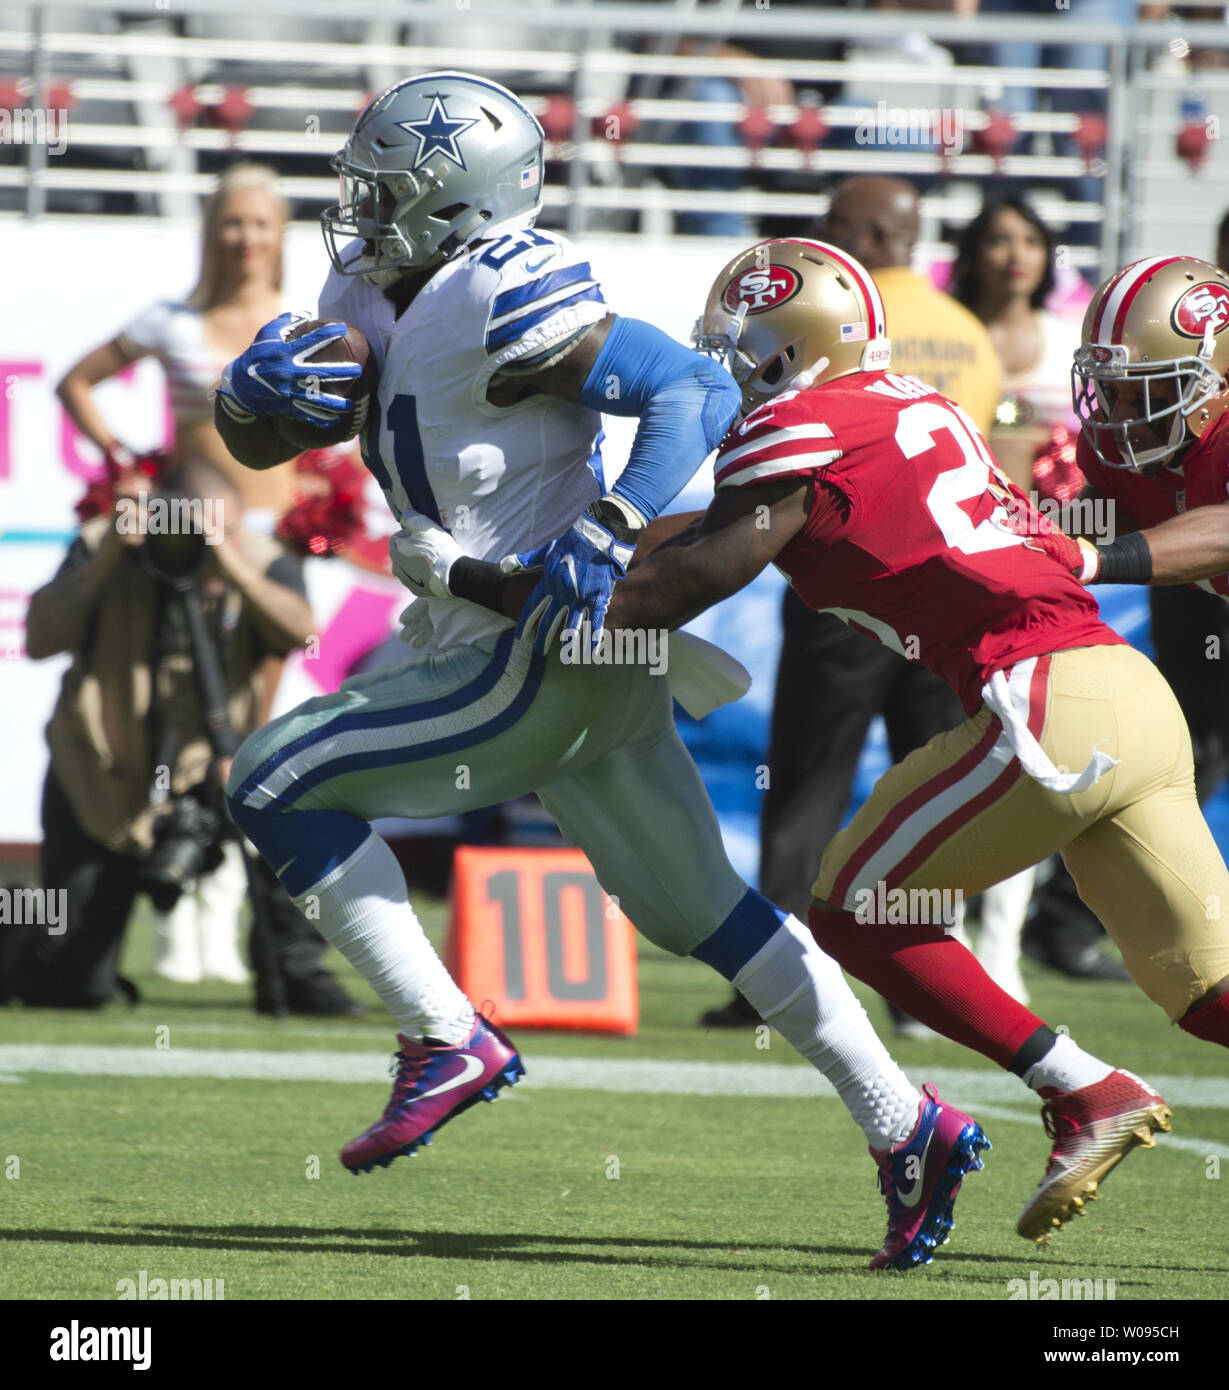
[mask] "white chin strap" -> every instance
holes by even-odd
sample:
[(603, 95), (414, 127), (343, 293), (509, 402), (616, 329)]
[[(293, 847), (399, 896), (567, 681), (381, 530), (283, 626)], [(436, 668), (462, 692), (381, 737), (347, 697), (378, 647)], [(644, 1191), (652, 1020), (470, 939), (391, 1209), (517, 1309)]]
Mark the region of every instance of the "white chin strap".
[(781, 393), (789, 391), (800, 391), (809, 388), (814, 382), (827, 368), (830, 364), (830, 359), (826, 356), (821, 358), (810, 367), (799, 372), (782, 384)]
[[(882, 338), (871, 340), (863, 351), (859, 365), (861, 371), (885, 370), (890, 366), (891, 352), (890, 339)], [(810, 366), (797, 373), (782, 385), (781, 391), (798, 390), (805, 390), (826, 371), (830, 364), (830, 359), (826, 355)]]

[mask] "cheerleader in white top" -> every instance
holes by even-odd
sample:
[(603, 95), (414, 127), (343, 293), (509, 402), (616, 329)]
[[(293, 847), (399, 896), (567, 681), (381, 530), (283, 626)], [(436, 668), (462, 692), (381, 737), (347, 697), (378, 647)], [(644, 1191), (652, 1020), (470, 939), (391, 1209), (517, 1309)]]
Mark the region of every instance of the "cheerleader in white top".
[(214, 427), (212, 396), (225, 365), (250, 342), (258, 328), (282, 311), (283, 235), (288, 208), (277, 189), (273, 170), (244, 161), (226, 171), (204, 208), (200, 272), (194, 290), (182, 301), (158, 301), (142, 309), (111, 340), (88, 353), (67, 372), (56, 390), (67, 412), (84, 435), (97, 445), (119, 472), (131, 466), (131, 453), (93, 399), (93, 388), (143, 357), (156, 356), (166, 372), (174, 421), (173, 460), (205, 459), (227, 474), (242, 494), (248, 526), (264, 521), (267, 531), (295, 497), (294, 468), (290, 463), (258, 473), (243, 467), (230, 455)]
[[(94, 510), (110, 508), (110, 485), (138, 463), (94, 401), (93, 388), (143, 357), (157, 357), (167, 376), (174, 422), (171, 460), (206, 459), (228, 475), (243, 496), (246, 525), (270, 531), (296, 496), (295, 468), (292, 462), (259, 473), (243, 467), (229, 453), (214, 426), (212, 397), (225, 365), (246, 346), (260, 326), (282, 311), (283, 235), (288, 210), (271, 168), (243, 161), (226, 172), (204, 207), (200, 271), (196, 285), (184, 301), (157, 301), (138, 312), (113, 339), (89, 352), (66, 373), (56, 390), (66, 410), (82, 433), (104, 451), (109, 478), (90, 491), (85, 504)], [(155, 915), (159, 952), (154, 970), (164, 978), (189, 983), (208, 977), (243, 984), (249, 977), (238, 950), (238, 914), (247, 890), (238, 843), (227, 842), (222, 865), (181, 898), (172, 912)], [(267, 719), (283, 664), (280, 658), (270, 658), (265, 670), (262, 720)]]

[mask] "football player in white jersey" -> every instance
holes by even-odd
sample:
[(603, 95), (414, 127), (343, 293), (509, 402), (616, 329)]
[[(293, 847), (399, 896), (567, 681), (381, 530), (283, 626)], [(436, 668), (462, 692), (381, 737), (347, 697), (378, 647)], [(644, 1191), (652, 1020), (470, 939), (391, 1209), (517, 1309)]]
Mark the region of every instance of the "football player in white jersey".
[[(642, 322), (611, 314), (587, 260), (561, 237), (534, 230), (542, 186), (542, 128), (514, 94), (477, 76), (437, 72), (395, 84), (365, 108), (335, 165), (342, 177), (342, 202), (322, 218), (333, 267), (318, 312), (364, 331), (381, 368), (362, 431), (363, 456), (397, 516), (419, 512), (452, 532), (467, 565), (531, 550), (559, 535), (537, 589), (538, 645), (496, 612), (437, 590), (410, 610), (429, 619), (431, 651), (361, 677), (273, 722), (247, 741), (234, 762), (228, 789), (231, 813), (321, 929), (378, 993), (400, 1028), (397, 1079), (385, 1114), (341, 1154), (355, 1173), (415, 1151), (444, 1122), (523, 1073), (515, 1048), (460, 992), (423, 935), (394, 856), (369, 825), (378, 816), (433, 817), (536, 792), (566, 837), (585, 850), (603, 886), (651, 941), (715, 967), (838, 1089), (887, 1175), (889, 1235), (872, 1266), (922, 1264), (946, 1237), (956, 1190), (987, 1141), (974, 1121), (915, 1089), (888, 1055), (841, 975), (803, 926), (751, 890), (730, 867), (704, 786), (674, 727), (670, 689), (644, 665), (565, 664), (537, 649), (560, 623), (573, 632), (589, 617), (596, 642), (613, 582), (625, 572), (637, 538), (718, 443), (740, 406), (740, 391), (724, 369)], [(306, 354), (346, 330), (336, 322), (288, 343), (286, 317), (267, 326), (226, 372), (216, 401), (219, 429), (242, 462), (266, 467), (290, 453), (269, 421), (276, 416), (335, 423), (351, 407), (317, 378), (354, 376), (359, 367), (312, 364)], [(634, 445), (615, 487), (606, 491), (600, 451), (602, 410), (640, 416)]]

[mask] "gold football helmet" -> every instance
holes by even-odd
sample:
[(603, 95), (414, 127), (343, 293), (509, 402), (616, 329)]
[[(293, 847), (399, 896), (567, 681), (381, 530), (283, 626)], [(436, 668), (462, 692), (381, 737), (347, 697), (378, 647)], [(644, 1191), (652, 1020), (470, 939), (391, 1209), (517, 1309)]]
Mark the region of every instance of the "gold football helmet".
[(1154, 473), (1193, 438), (1199, 438), (1229, 405), (1229, 277), (1214, 265), (1196, 258), (1171, 256), (1139, 259), (1104, 282), (1088, 306), (1072, 371), (1074, 409), (1089, 444), (1107, 466)]
[(718, 358), (742, 387), (744, 415), (784, 391), (801, 389), (858, 371), (881, 370), (891, 365), (882, 299), (868, 271), (853, 257), (826, 243), (798, 238), (767, 240), (737, 255), (716, 277), (692, 337), (697, 350)]

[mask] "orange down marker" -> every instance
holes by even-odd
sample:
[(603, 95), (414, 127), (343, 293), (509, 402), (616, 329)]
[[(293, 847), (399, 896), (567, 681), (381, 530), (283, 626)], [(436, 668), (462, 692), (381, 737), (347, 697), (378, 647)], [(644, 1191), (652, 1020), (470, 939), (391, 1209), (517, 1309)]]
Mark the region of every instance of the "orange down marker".
[(520, 849), (459, 847), (454, 856), (449, 930), (444, 960), (464, 993), (478, 1006), (493, 1002), (492, 1020), (502, 1027), (526, 1026), (634, 1034), (639, 1021), (634, 928), (600, 886), (584, 853), (575, 849)]

